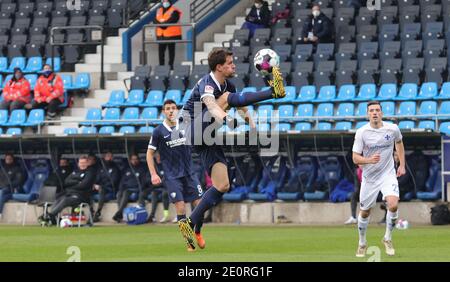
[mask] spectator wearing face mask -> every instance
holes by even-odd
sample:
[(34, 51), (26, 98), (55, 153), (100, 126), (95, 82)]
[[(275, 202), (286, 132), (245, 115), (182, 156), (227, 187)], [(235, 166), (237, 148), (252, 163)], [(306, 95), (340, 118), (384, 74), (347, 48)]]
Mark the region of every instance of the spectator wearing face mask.
[(32, 103), (32, 108), (42, 108), (47, 109), (47, 116), (50, 118), (55, 118), (59, 107), (64, 101), (64, 86), (63, 81), (60, 76), (54, 73), (50, 65), (46, 64), (43, 68), (43, 70), (37, 81), (34, 91), (34, 100)]
[(256, 0), (250, 11), (248, 15), (246, 16), (245, 21), (242, 27), (244, 29), (249, 29), (250, 37), (253, 37), (254, 33), (256, 29), (265, 28), (269, 27), (270, 20), (271, 16), (271, 13), (268, 7), (268, 2), (261, 0)]
[(312, 15), (304, 24), (303, 29), (303, 33), (302, 35), (304, 43), (310, 43), (314, 44), (323, 43), (333, 43), (332, 35), (333, 37), (333, 25), (331, 21), (325, 14), (321, 13), (319, 4), (314, 4), (312, 8)]
[(4, 101), (0, 105), (0, 109), (5, 109), (11, 111), (18, 109), (23, 109), (26, 104), (30, 103), (31, 99), (30, 88), (30, 84), (27, 79), (24, 78), (21, 68), (16, 67), (14, 70), (14, 75), (12, 79), (7, 82), (5, 88), (3, 89), (3, 93)]

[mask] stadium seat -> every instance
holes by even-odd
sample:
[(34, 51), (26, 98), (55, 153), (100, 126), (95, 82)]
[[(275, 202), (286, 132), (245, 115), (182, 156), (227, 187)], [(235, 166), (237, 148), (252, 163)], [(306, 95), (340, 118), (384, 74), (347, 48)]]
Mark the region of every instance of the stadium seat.
[(450, 99), (450, 82), (445, 82), (442, 86), (439, 94), (435, 99), (443, 100)]
[(347, 117), (355, 115), (354, 114), (354, 104), (352, 103), (341, 103), (339, 105), (335, 115), (337, 119), (350, 119)]
[(425, 129), (436, 130), (435, 126), (435, 122), (430, 120), (423, 120), (425, 121), (420, 121), (418, 125), (418, 128), (423, 129)]
[(77, 73), (73, 82), (72, 89), (75, 90), (85, 90), (85, 91), (89, 90), (90, 86), (90, 77), (89, 73)]
[(119, 129), (119, 133), (126, 134), (132, 134), (136, 133), (135, 128), (134, 126), (123, 126)]
[[(432, 159), (429, 171), (429, 177), (426, 182), (425, 186), (426, 190), (424, 191), (417, 191), (416, 195), (418, 199), (425, 201), (434, 201), (440, 199), (442, 195), (442, 176), (440, 160)], [(448, 132), (443, 132), (448, 134)]]
[(317, 125), (317, 130), (324, 131), (330, 131), (332, 128), (332, 124), (328, 122), (319, 122)]
[(286, 103), (290, 103), (296, 100), (296, 87), (292, 86), (287, 86), (285, 87), (286, 95), (284, 98), (278, 99), (273, 99), (273, 103), (277, 104)]
[(189, 100), (191, 93), (191, 91), (193, 90), (189, 89), (185, 91), (183, 96), (181, 104), (184, 105), (185, 105), (188, 100)]
[(352, 123), (347, 121), (340, 121), (342, 122), (337, 122), (335, 128), (335, 130), (341, 130), (346, 131), (352, 129)]
[(134, 89), (136, 90), (131, 90), (128, 95), (128, 97), (123, 105), (124, 106), (128, 107), (129, 106), (141, 106), (144, 101), (144, 91), (139, 89)]
[(138, 132), (138, 133), (145, 134), (152, 134), (154, 129), (154, 127), (148, 126), (144, 126), (140, 128)]
[(271, 119), (273, 115), (273, 106), (271, 105), (263, 105), (258, 107), (257, 112), (258, 119), (268, 120), (272, 120)]
[(334, 112), (333, 108), (333, 104), (331, 103), (322, 103), (317, 106), (317, 111), (316, 116), (321, 117), (332, 117)]
[(399, 129), (411, 129), (415, 128), (415, 122), (410, 120), (404, 120), (400, 121), (398, 125)]
[(312, 100), (312, 102), (318, 102), (318, 103), (322, 102), (326, 102), (334, 100), (336, 96), (336, 87), (333, 85), (334, 86), (331, 85), (327, 86), (322, 86), (320, 89), (317, 99)]
[(27, 121), (23, 124), (24, 126), (35, 127), (39, 126), (43, 124), (45, 119), (45, 113), (43, 109), (34, 109), (30, 111)]
[(158, 123), (160, 122), (156, 121), (158, 118), (158, 109), (154, 107), (146, 107), (148, 108), (144, 108), (141, 114), (140, 118), (143, 122), (144, 125), (147, 121), (150, 124)]
[(63, 133), (67, 135), (71, 135), (78, 134), (78, 129), (76, 128), (65, 128), (63, 132)]
[(8, 135), (13, 135), (11, 136), (18, 135), (22, 135), (22, 128), (17, 128), (12, 127), (8, 128), (5, 134)]
[(13, 73), (15, 68), (17, 67), (21, 69), (25, 69), (25, 58), (23, 57), (13, 57), (11, 61), (7, 70), (6, 69), (6, 73)]
[(275, 131), (278, 132), (286, 132), (290, 130), (291, 130), (291, 124), (287, 123), (277, 123), (275, 127)]
[(7, 71), (8, 67), (8, 58), (6, 57), (0, 57), (0, 72), (4, 73), (5, 72)]
[(292, 105), (281, 105), (278, 109), (279, 119), (282, 121), (289, 121), (294, 115), (294, 106)]
[(123, 105), (125, 102), (125, 94), (123, 90), (113, 90), (110, 95), (109, 100), (107, 103), (102, 105), (102, 107), (117, 107)]
[(69, 74), (61, 74), (60, 76), (63, 82), (64, 86), (64, 90), (71, 90), (72, 88), (72, 76)]
[(378, 96), (374, 99), (380, 101), (390, 100), (394, 100), (397, 94), (397, 88), (396, 84), (390, 83), (386, 83), (388, 84), (383, 84), (380, 88)]
[(97, 128), (95, 127), (83, 127), (81, 131), (81, 134), (88, 135), (92, 135), (97, 134)]
[(144, 103), (139, 106), (146, 107), (151, 107), (155, 106), (159, 107), (162, 106), (163, 102), (163, 95), (164, 97), (163, 91), (159, 90), (151, 90), (147, 95), (147, 97)]
[[(25, 209), (29, 202), (38, 199), (40, 189), (42, 188), (46, 179), (48, 178), (50, 169), (46, 159), (40, 159), (33, 163), (31, 168), (28, 174), (27, 182), (30, 182), (31, 184), (28, 188), (27, 185), (23, 185), (28, 189), (23, 189), (22, 193), (14, 193), (12, 196), (13, 201), (26, 202)], [(25, 224), (25, 212), (22, 223)]]
[(137, 107), (126, 107), (124, 111), (121, 118), (120, 124), (127, 124), (125, 125), (134, 124), (139, 124), (139, 108)]
[(375, 99), (377, 93), (376, 92), (376, 88), (375, 84), (362, 84), (359, 90), (358, 96), (352, 100), (359, 101), (366, 101), (370, 100)]
[(420, 106), (418, 114), (419, 115), (418, 118), (421, 119), (425, 119), (434, 118), (437, 113), (437, 102), (435, 101), (423, 101)]
[(295, 101), (296, 102), (311, 102), (316, 96), (316, 87), (311, 85), (307, 85), (309, 86), (305, 86), (301, 87), (299, 95)]
[(53, 57), (55, 58), (50, 57), (46, 59), (45, 64), (47, 64), (51, 66), (53, 66), (53, 71), (56, 72), (60, 72), (61, 70), (61, 58), (59, 57)]
[(357, 122), (357, 123), (355, 127), (355, 129), (359, 129), (360, 128), (368, 123), (367, 121), (361, 121)]
[(165, 101), (169, 99), (175, 101), (176, 105), (181, 105), (181, 90), (168, 90), (165, 95), (164, 100)]
[(356, 85), (342, 85), (339, 89), (339, 90), (337, 98), (334, 99), (334, 101), (345, 101), (354, 100), (356, 91), (355, 86)]
[(296, 120), (308, 120), (308, 119), (313, 117), (313, 114), (314, 108), (313, 104), (300, 104), (297, 109), (297, 110), (295, 114)]
[(269, 132), (271, 127), (270, 128), (270, 124), (268, 123), (258, 123), (257, 128), (258, 131), (261, 132)]
[(440, 106), (438, 112), (438, 118), (441, 120), (446, 120), (450, 119), (450, 101), (443, 101)]
[(93, 126), (97, 124), (101, 119), (102, 115), (101, 109), (95, 108), (91, 108), (90, 110), (89, 108), (86, 114), (85, 120), (84, 122), (80, 122), (80, 125), (89, 126)]
[(8, 122), (4, 125), (9, 126), (23, 126), (26, 121), (26, 111), (22, 109), (16, 109), (18, 110), (13, 110), (11, 114), (10, 115)]
[(432, 99), (437, 96), (438, 91), (438, 87), (437, 83), (433, 82), (425, 82), (427, 83), (423, 83), (421, 87), (418, 95), (416, 98), (417, 100), (421, 100)]
[(362, 102), (364, 103), (359, 103), (355, 113), (356, 116), (362, 117), (366, 117), (367, 115), (367, 107), (368, 103), (366, 102)]
[(30, 85), (30, 89), (33, 90), (34, 90), (34, 88), (36, 84), (38, 78), (37, 74), (27, 74), (23, 77), (29, 81)]
[(29, 58), (26, 66), (24, 70), (22, 71), (25, 73), (33, 73), (41, 71), (43, 66), (42, 57), (33, 57)]
[(2, 126), (6, 125), (6, 124), (8, 120), (8, 110), (0, 110), (0, 126)]
[(288, 169), (287, 166), (287, 161), (285, 157), (278, 156), (268, 159), (270, 160), (265, 161), (261, 179), (257, 185), (257, 192), (252, 192), (248, 193), (248, 198), (255, 201), (272, 201), (276, 199), (276, 194), (286, 179)]
[(294, 130), (299, 131), (310, 131), (311, 129), (311, 123), (305, 122), (299, 122), (301, 123), (296, 123)]
[(120, 109), (118, 108), (107, 108), (104, 115), (102, 121), (98, 124), (101, 125), (114, 125), (118, 124), (118, 120), (120, 120)]
[(418, 89), (417, 84), (411, 83), (404, 83), (401, 87), (398, 96), (395, 97), (394, 100), (414, 100), (417, 96)]
[(395, 103), (390, 101), (384, 101), (386, 102), (381, 102), (381, 105), (384, 116), (388, 117), (390, 116), (394, 116), (395, 114)]
[(99, 130), (99, 134), (104, 135), (109, 135), (114, 133), (115, 131), (114, 126), (102, 126)]

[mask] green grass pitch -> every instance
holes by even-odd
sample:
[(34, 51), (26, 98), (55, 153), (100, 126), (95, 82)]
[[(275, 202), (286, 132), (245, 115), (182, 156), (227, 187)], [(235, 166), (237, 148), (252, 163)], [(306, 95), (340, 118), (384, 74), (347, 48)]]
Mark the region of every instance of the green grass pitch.
[[(166, 225), (117, 226), (98, 226), (90, 228), (72, 228), (4, 226), (0, 226), (0, 261), (53, 261), (62, 262), (67, 261), (70, 256), (66, 251), (71, 245), (80, 248), (81, 261), (172, 261), (183, 262), (234, 261), (243, 262), (260, 261), (265, 262), (286, 261), (290, 262), (315, 261), (367, 261), (369, 257), (361, 259), (354, 257), (357, 245), (357, 231), (355, 226), (317, 226), (277, 225), (267, 226), (217, 225), (207, 224), (203, 231), (208, 246), (203, 250), (198, 249), (193, 253), (187, 253), (176, 225), (168, 224)], [(381, 239), (384, 233), (384, 227), (371, 225), (368, 230), (368, 245), (380, 247), (381, 253), (380, 261), (450, 261), (450, 227), (414, 226), (407, 230), (395, 230), (393, 235), (396, 257), (387, 257), (381, 244)]]

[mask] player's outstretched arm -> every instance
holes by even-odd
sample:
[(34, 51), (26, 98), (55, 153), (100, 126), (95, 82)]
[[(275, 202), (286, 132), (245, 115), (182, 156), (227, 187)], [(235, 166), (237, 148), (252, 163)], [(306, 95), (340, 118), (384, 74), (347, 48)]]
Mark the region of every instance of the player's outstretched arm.
[(397, 177), (399, 177), (405, 174), (406, 173), (405, 166), (405, 154), (404, 145), (402, 141), (402, 140), (399, 141), (395, 143), (395, 148), (398, 154), (400, 164), (397, 170)]
[(147, 163), (151, 176), (151, 181), (153, 185), (159, 185), (161, 182), (161, 180), (155, 168), (154, 160), (154, 156), (155, 150), (151, 149), (148, 149), (147, 152), (146, 157)]

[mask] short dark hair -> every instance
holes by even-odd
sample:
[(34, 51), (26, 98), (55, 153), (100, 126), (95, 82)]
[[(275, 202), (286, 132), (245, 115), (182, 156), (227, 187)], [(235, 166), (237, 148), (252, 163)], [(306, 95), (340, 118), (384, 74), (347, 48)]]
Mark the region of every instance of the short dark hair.
[(367, 104), (367, 108), (368, 110), (369, 106), (375, 105), (379, 105), (382, 110), (382, 108), (381, 103), (379, 101), (371, 100), (373, 101), (369, 101)]
[(225, 64), (226, 60), (227, 57), (233, 55), (232, 51), (229, 50), (224, 48), (216, 48), (218, 49), (214, 49), (209, 53), (208, 58), (208, 63), (211, 71), (215, 71), (217, 66), (217, 65), (221, 65)]
[(83, 159), (88, 160), (88, 155), (81, 155), (78, 159), (78, 160), (82, 160)]
[(165, 107), (165, 105), (170, 104), (175, 104), (176, 106), (176, 102), (175, 101), (171, 99), (168, 99), (164, 101), (162, 108), (163, 110)]

